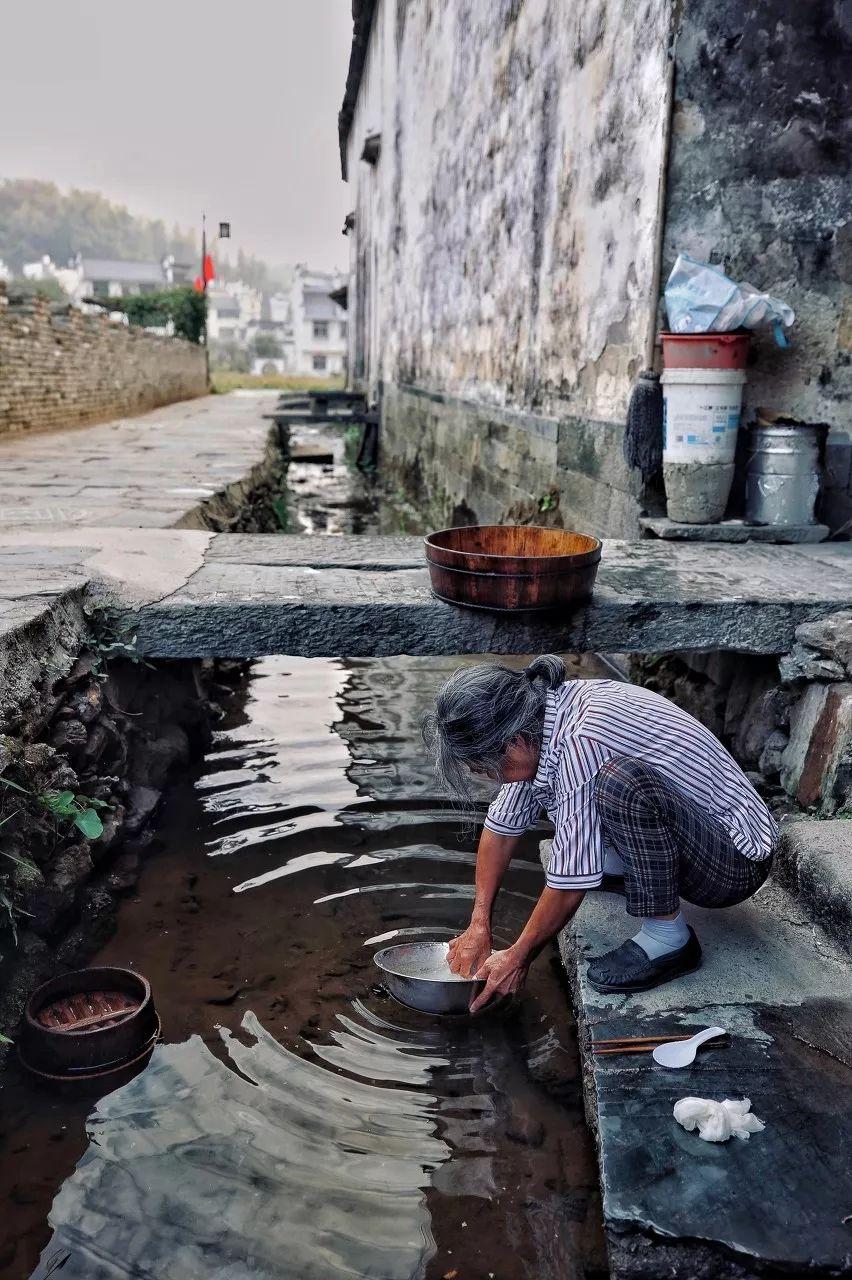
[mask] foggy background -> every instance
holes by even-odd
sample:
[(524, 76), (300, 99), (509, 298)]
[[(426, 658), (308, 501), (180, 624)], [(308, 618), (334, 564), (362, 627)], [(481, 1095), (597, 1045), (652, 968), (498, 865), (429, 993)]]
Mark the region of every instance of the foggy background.
[(319, 269), (345, 268), (348, 257), (341, 229), (349, 204), (339, 167), (335, 119), (343, 96), (352, 27), (350, 0), (146, 0), (141, 6), (122, 0), (31, 0), (3, 5), (3, 73), (0, 79), (0, 178), (34, 178), (94, 190), (140, 214), (199, 232), (202, 209), (214, 229), (220, 219), (232, 221), (231, 258), (239, 247), (274, 264), (304, 261)]

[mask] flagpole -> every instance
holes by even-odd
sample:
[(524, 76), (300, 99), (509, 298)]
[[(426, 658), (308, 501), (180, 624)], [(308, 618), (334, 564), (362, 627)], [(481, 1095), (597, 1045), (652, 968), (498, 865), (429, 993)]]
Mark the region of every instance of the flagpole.
[[(205, 266), (207, 259), (207, 215), (202, 210), (201, 219), (201, 287), (206, 304), (207, 298), (207, 272)], [(203, 336), (205, 340), (205, 356), (207, 363), (207, 381), (210, 381), (210, 353), (207, 347), (207, 308), (205, 304), (205, 332)]]

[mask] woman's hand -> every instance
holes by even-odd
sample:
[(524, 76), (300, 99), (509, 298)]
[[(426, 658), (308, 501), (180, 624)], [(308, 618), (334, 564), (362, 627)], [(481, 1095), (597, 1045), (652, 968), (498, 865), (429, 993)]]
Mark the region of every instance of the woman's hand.
[(486, 924), (472, 923), (462, 934), (450, 941), (448, 952), (448, 961), (451, 971), (469, 979), (490, 955), (492, 950), (492, 940), (490, 927)]
[(485, 980), (485, 986), (480, 994), (471, 1002), (470, 1013), (476, 1013), (492, 1001), (513, 994), (522, 987), (526, 979), (531, 958), (529, 954), (519, 949), (516, 945), (503, 950), (494, 951), (474, 975), (477, 980)]

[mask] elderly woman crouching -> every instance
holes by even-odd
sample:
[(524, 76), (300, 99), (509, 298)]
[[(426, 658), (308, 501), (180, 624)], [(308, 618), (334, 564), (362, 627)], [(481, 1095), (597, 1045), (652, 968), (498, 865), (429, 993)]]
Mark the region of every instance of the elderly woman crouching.
[[(599, 991), (617, 993), (643, 991), (699, 968), (702, 954), (696, 934), (681, 915), (680, 899), (706, 907), (724, 908), (752, 896), (768, 876), (777, 829), (768, 809), (737, 764), (708, 729), (662, 696), (629, 683), (604, 679), (568, 680), (562, 659), (546, 654), (520, 672), (492, 662), (457, 671), (438, 692), (434, 714), (427, 719), (426, 736), (435, 751), (438, 775), (457, 796), (470, 797), (469, 773), (485, 775), (502, 785), (490, 806), (477, 851), (475, 900), (469, 927), (449, 944), (452, 971), (486, 981), (470, 1011), (521, 988), (532, 960), (575, 914), (589, 890), (615, 887), (625, 895), (626, 912), (642, 921), (638, 934), (589, 963), (588, 980)], [(494, 902), (521, 833), (537, 824), (543, 809), (553, 823), (554, 833), (545, 886), (518, 940), (505, 950), (492, 951), (491, 919)]]

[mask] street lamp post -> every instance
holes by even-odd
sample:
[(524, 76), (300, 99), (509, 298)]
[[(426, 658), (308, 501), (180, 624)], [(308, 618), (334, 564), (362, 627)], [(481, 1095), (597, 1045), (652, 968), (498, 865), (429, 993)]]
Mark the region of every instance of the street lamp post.
[[(202, 211), (201, 263), (201, 276), (203, 291), (207, 293), (208, 282), (206, 269), (207, 253), (206, 222), (206, 214)], [(229, 239), (231, 234), (231, 223), (226, 221), (220, 221), (218, 233), (214, 239), (211, 248), (215, 249), (216, 244), (223, 239)]]
[[(208, 289), (207, 258), (206, 213), (202, 212), (201, 259), (201, 271), (200, 275), (202, 291), (206, 297)], [(231, 232), (230, 223), (226, 221), (220, 221), (218, 234), (214, 239), (211, 249), (215, 249), (216, 244), (222, 239), (229, 239)], [(207, 332), (206, 311), (205, 309), (204, 328), (204, 344), (207, 348)]]

